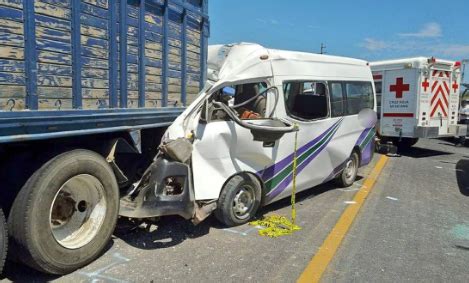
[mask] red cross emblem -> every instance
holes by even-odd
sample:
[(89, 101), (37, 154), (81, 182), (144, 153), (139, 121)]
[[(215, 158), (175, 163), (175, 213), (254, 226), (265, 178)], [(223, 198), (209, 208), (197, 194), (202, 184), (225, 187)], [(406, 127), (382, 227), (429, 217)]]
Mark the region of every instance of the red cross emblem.
[(390, 91), (392, 92), (396, 92), (396, 98), (402, 98), (405, 91), (409, 91), (410, 87), (410, 85), (409, 84), (405, 84), (403, 83), (403, 79), (402, 77), (400, 78), (396, 78), (396, 84), (394, 85), (390, 85)]
[(455, 93), (456, 92), (457, 92), (459, 86), (456, 81), (455, 81), (452, 86), (452, 87)]
[(430, 86), (430, 85), (427, 78), (426, 77), (424, 82), (422, 82), (422, 87), (424, 88), (424, 92), (426, 92), (428, 87)]

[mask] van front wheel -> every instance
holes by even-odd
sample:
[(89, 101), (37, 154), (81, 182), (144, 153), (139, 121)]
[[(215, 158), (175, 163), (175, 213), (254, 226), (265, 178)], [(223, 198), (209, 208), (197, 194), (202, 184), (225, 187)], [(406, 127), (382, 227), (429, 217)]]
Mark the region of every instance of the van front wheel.
[(219, 221), (228, 226), (235, 226), (247, 223), (256, 213), (261, 201), (261, 186), (258, 180), (254, 177), (248, 174), (243, 173), (232, 177), (225, 185), (222, 190), (215, 213), (215, 215)]
[(345, 167), (342, 172), (337, 178), (337, 183), (342, 187), (348, 187), (352, 185), (355, 181), (358, 172), (359, 164), (360, 160), (357, 152), (354, 151), (345, 163)]

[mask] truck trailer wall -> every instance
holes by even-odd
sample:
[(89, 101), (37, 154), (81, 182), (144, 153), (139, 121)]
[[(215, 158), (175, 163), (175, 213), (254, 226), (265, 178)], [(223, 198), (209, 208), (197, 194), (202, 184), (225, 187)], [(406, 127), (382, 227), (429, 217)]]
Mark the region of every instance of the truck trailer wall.
[(205, 79), (205, 65), (208, 34), (207, 0), (65, 0), (61, 1), (43, 0), (0, 0), (0, 110), (13, 111), (21, 110), (131, 108), (150, 108), (189, 104), (194, 99)]

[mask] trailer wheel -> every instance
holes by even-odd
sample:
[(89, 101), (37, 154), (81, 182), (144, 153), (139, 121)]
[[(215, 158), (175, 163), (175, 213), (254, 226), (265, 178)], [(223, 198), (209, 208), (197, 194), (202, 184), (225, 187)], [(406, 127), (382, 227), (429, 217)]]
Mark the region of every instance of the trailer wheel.
[(235, 226), (247, 223), (256, 213), (260, 205), (262, 188), (258, 180), (254, 177), (246, 173), (242, 173), (231, 178), (225, 185), (222, 190), (215, 213), (216, 218), (222, 223), (228, 226)]
[(5, 220), (5, 217), (3, 212), (1, 208), (0, 211), (0, 274), (2, 274), (3, 269), (7, 253), (8, 242), (7, 227)]
[(117, 219), (119, 202), (118, 187), (113, 171), (104, 159), (99, 155), (93, 152), (85, 150), (73, 150), (53, 158), (34, 173), (20, 191), (13, 204), (8, 221), (9, 231), (15, 251), (15, 258), (40, 271), (53, 274), (64, 274), (69, 273), (88, 264), (100, 255), (108, 242), (114, 230)]
[(342, 187), (349, 187), (355, 182), (358, 171), (360, 161), (359, 156), (357, 152), (353, 151), (350, 157), (346, 160), (345, 164), (345, 168), (343, 170), (338, 176), (336, 180), (337, 183)]

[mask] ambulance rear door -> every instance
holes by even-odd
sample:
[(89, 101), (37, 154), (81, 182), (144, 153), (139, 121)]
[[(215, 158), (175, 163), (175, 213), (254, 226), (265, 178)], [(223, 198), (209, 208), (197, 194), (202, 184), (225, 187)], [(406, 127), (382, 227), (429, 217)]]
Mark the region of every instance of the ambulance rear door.
[(382, 111), (380, 125), (381, 135), (393, 137), (415, 137), (414, 128), (417, 123), (417, 119), (418, 107), (417, 103), (418, 91), (417, 83), (418, 79), (418, 70), (414, 68), (405, 68), (407, 69), (385, 70), (382, 74)]
[(422, 87), (422, 93), (429, 92), (429, 126), (438, 127), (440, 136), (449, 135), (451, 134), (450, 125), (454, 125), (457, 120), (458, 102), (458, 96), (457, 92), (459, 84), (458, 76), (453, 77), (453, 73), (452, 66), (443, 66), (439, 64), (435, 64), (435, 66), (431, 67), (428, 75), (431, 78), (423, 78)]

